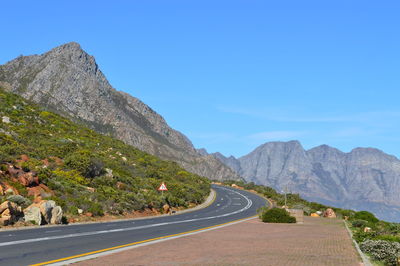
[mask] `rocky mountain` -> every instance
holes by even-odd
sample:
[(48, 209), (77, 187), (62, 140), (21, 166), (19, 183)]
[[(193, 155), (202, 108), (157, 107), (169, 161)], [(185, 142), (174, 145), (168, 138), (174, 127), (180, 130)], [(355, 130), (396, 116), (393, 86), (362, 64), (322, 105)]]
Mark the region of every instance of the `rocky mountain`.
[(82, 123), (99, 132), (111, 135), (142, 150), (165, 159), (175, 161), (189, 171), (213, 179), (241, 179), (236, 173), (210, 155), (201, 155), (193, 146), (189, 139), (179, 132), (171, 128), (162, 117), (149, 107), (138, 99), (128, 94), (114, 89), (109, 83), (97, 64), (94, 58), (81, 49), (80, 45), (76, 43), (67, 43), (41, 55), (21, 56), (5, 64), (0, 66), (0, 84), (9, 90), (37, 103), (51, 111), (67, 116), (77, 122)]
[(319, 146), (306, 151), (297, 140), (288, 142), (271, 142), (260, 146), (247, 155), (237, 159), (233, 157), (226, 158), (221, 154), (214, 154), (215, 157), (244, 177), (246, 181), (273, 187), (279, 191), (287, 190), (291, 192), (298, 193), (306, 199), (344, 208), (360, 210), (368, 210), (385, 220), (400, 222), (400, 160), (379, 150), (371, 148), (357, 148), (348, 153), (344, 152), (326, 145)]

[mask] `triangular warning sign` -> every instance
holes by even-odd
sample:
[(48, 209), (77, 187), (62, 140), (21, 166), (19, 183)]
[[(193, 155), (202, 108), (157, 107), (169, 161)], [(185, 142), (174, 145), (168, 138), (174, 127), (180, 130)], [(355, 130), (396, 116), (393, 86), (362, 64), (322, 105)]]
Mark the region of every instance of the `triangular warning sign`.
[(164, 182), (163, 181), (158, 189), (158, 191), (167, 191), (168, 190)]

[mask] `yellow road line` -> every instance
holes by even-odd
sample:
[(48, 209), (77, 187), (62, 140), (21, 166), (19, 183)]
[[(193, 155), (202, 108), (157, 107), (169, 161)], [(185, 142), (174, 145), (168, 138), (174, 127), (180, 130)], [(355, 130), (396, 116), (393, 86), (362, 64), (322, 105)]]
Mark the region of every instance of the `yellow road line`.
[(209, 229), (215, 228), (244, 220), (257, 217), (257, 215), (256, 215), (254, 216), (253, 216), (236, 220), (225, 223), (207, 227), (202, 228), (190, 231), (165, 236), (149, 239), (135, 242), (118, 246), (113, 247), (99, 250), (67, 257), (49, 261), (36, 264), (32, 264), (31, 266), (37, 266), (50, 264), (69, 260), (86, 256), (100, 253), (104, 252), (118, 249), (137, 245), (157, 240), (159, 240), (173, 237), (180, 236), (187, 234), (198, 232)]

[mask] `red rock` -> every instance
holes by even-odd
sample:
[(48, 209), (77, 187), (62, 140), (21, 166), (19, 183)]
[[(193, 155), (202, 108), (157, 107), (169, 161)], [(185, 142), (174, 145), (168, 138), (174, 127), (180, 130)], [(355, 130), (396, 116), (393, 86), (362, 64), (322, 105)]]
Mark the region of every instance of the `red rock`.
[(20, 156), (20, 160), (24, 162), (30, 161), (29, 160), (29, 156), (24, 154)]
[(7, 208), (8, 210), (9, 205), (9, 201), (6, 201), (0, 204), (0, 214), (2, 214)]
[(329, 208), (323, 213), (323, 217), (330, 218), (336, 218), (336, 215), (334, 211), (330, 208)]
[(6, 173), (10, 175), (11, 177), (15, 177), (19, 176), (19, 175), (24, 173), (25, 172), (21, 169), (20, 169), (17, 167), (10, 164), (8, 164), (7, 167)]
[(12, 223), (12, 221), (11, 216), (4, 216), (6, 217), (1, 217), (0, 220), (0, 225), (2, 226), (6, 226)]
[(27, 188), (28, 192), (28, 196), (32, 196), (36, 199), (38, 196), (39, 198), (43, 190), (40, 186), (36, 186), (34, 187), (29, 187)]
[(52, 193), (53, 191), (45, 185), (43, 184), (39, 184), (39, 188), (40, 186), (44, 191)]
[(34, 172), (28, 172), (23, 174), (22, 174), (18, 176), (18, 182), (24, 186), (26, 187), (31, 186), (35, 186), (39, 185), (39, 181), (37, 175), (36, 177)]
[(10, 216), (11, 216), (11, 212), (9, 208), (5, 209), (1, 214), (1, 217)]
[(58, 166), (62, 166), (63, 164), (63, 160), (57, 157), (49, 157), (49, 159), (53, 160), (56, 164)]
[(118, 181), (116, 184), (116, 187), (119, 189), (124, 189), (126, 187), (124, 183)]
[(85, 212), (85, 216), (89, 217), (93, 217), (93, 214), (91, 212), (87, 212), (86, 214)]
[(42, 161), (43, 165), (47, 167), (51, 164), (50, 163), (47, 158), (43, 160)]

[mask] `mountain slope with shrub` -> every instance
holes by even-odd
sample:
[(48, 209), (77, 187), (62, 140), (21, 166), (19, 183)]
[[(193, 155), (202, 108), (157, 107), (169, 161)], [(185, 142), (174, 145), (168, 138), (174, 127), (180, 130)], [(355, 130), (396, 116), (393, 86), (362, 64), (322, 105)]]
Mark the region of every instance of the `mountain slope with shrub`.
[(297, 140), (288, 142), (270, 142), (260, 146), (250, 153), (238, 159), (231, 157), (227, 158), (220, 154), (213, 155), (218, 159), (239, 173), (247, 181), (272, 187), (280, 191), (287, 189), (296, 193), (307, 199), (342, 208), (371, 211), (384, 220), (393, 221), (400, 221), (400, 160), (379, 150), (371, 148), (357, 148), (347, 153), (326, 145), (322, 145), (306, 151)]
[[(6, 200), (11, 194), (19, 194), (28, 200), (35, 201), (37, 197), (41, 199), (51, 199), (61, 206), (66, 214), (77, 215), (79, 209), (85, 212), (89, 212), (93, 215), (114, 214), (123, 214), (150, 209), (161, 212), (163, 205), (168, 204), (172, 207), (185, 207), (202, 202), (209, 193), (210, 185), (209, 180), (186, 171), (175, 162), (165, 161), (135, 148), (111, 137), (103, 135), (35, 105), (19, 96), (0, 88), (0, 203)], [(169, 190), (162, 195), (156, 190), (162, 181), (168, 185)]]
[(74, 121), (83, 123), (87, 126), (101, 133), (111, 135), (141, 150), (167, 160), (173, 160), (189, 171), (215, 180), (230, 179), (241, 179), (236, 173), (210, 155), (202, 155), (196, 151), (189, 139), (179, 132), (171, 128), (161, 116), (144, 103), (128, 94), (114, 89), (109, 83), (97, 64), (94, 58), (81, 49), (80, 45), (76, 43), (67, 43), (41, 55), (21, 56), (5, 64), (0, 66), (0, 82), (14, 92), (45, 107), (49, 110), (63, 115), (67, 115)]

